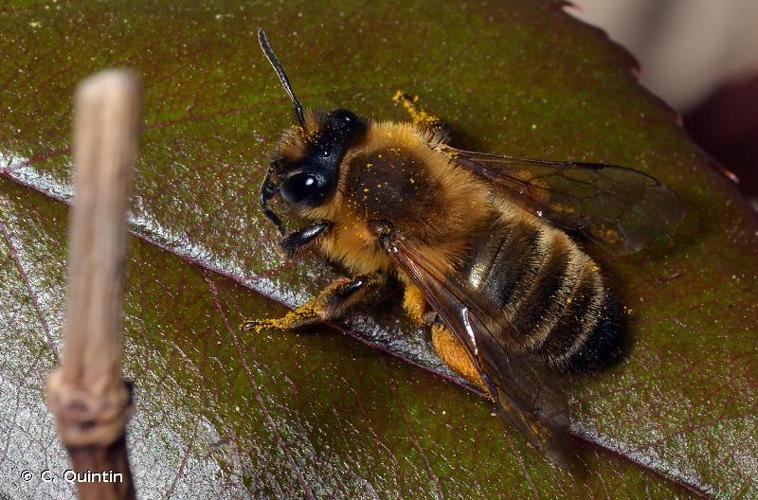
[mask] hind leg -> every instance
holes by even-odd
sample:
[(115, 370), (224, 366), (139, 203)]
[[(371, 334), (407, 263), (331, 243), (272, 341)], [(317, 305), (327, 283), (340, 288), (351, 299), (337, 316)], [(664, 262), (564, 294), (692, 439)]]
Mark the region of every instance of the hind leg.
[(431, 329), (432, 333), (432, 343), (436, 353), (448, 367), (470, 382), (481, 388), (486, 394), (490, 394), (477, 369), (472, 361), (463, 345), (457, 339), (444, 325), (438, 324), (434, 324)]
[(478, 386), (487, 394), (490, 394), (464, 346), (457, 339), (454, 334), (436, 320), (436, 315), (424, 298), (422, 292), (416, 287), (412, 285), (406, 285), (403, 306), (413, 321), (419, 325), (431, 325), (432, 344), (436, 353), (449, 368), (470, 382)]

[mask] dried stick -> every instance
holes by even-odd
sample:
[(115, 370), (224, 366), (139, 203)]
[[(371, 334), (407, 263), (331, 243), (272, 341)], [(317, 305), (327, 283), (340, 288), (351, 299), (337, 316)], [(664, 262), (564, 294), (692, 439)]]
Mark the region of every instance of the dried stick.
[(121, 378), (121, 359), (122, 341), (121, 326), (123, 270), (127, 230), (126, 220), (134, 163), (136, 159), (140, 92), (136, 78), (128, 71), (108, 70), (97, 74), (81, 83), (75, 97), (74, 126), (75, 197), (69, 223), (69, 270), (65, 325), (65, 350), (62, 364), (49, 376), (47, 388), (48, 405), (56, 417), (58, 432), (69, 453), (75, 472), (83, 474), (101, 474), (93, 482), (77, 482), (80, 499), (120, 499), (135, 498), (125, 444), (125, 426), (132, 412), (131, 388)]

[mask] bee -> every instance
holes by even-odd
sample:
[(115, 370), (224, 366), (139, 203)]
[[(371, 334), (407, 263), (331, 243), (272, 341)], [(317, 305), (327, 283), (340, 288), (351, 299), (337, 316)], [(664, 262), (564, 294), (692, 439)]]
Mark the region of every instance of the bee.
[[(346, 269), (350, 276), (337, 279), (309, 302), (279, 319), (245, 321), (244, 330), (291, 329), (338, 318), (392, 278), (404, 288), (403, 306), (414, 323), (430, 327), (433, 348), (450, 368), (488, 394), (499, 413), (550, 459), (563, 464), (571, 454), (567, 397), (557, 374), (605, 364), (620, 355), (622, 334), (618, 303), (597, 263), (568, 235), (583, 235), (615, 254), (633, 253), (661, 234), (668, 234), (685, 215), (676, 196), (662, 183), (643, 173), (622, 167), (594, 163), (535, 160), (458, 149), (450, 146), (444, 122), (417, 107), (415, 99), (399, 91), (394, 97), (410, 114), (411, 122), (372, 121), (341, 108), (328, 112), (302, 108), (280, 63), (262, 29), (258, 31), (259, 44), (293, 104), (297, 124), (283, 132), (260, 189), (260, 208), (284, 236), (279, 245), (289, 259), (311, 250)], [(281, 218), (268, 205), (274, 199), (285, 203), (310, 224), (288, 234)]]

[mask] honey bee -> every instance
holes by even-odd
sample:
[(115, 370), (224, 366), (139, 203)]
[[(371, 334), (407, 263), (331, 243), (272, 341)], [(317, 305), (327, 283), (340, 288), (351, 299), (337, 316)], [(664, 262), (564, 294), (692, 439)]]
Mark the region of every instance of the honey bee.
[[(403, 307), (416, 324), (430, 326), (433, 347), (441, 359), (453, 370), (485, 391), (499, 412), (535, 446), (555, 462), (564, 463), (570, 455), (568, 403), (557, 374), (604, 364), (619, 355), (621, 343), (620, 310), (596, 262), (568, 235), (582, 235), (618, 255), (637, 251), (659, 235), (670, 233), (685, 214), (676, 196), (658, 180), (630, 168), (591, 163), (536, 160), (461, 150), (450, 146), (443, 121), (417, 107), (415, 99), (399, 91), (394, 98), (410, 112), (410, 123), (371, 121), (342, 108), (333, 111), (303, 110), (282, 67), (262, 29), (258, 31), (259, 44), (293, 103), (297, 124), (283, 132), (260, 190), (260, 207), (282, 234), (281, 249), (289, 259), (311, 249), (347, 270), (351, 277), (336, 279), (312, 300), (279, 319), (245, 321), (244, 330), (290, 329), (337, 318), (392, 277), (404, 287)], [(284, 202), (311, 224), (287, 235), (283, 221), (268, 205), (274, 198)]]

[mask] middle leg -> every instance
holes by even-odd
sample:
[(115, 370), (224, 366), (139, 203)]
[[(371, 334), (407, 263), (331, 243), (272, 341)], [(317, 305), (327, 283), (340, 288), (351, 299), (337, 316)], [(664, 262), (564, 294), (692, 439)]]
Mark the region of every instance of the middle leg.
[(325, 288), (313, 299), (307, 303), (294, 309), (281, 318), (262, 320), (249, 320), (242, 322), (241, 330), (259, 332), (264, 329), (289, 330), (313, 325), (341, 317), (347, 309), (364, 299), (367, 295), (382, 285), (385, 281), (384, 276), (379, 274), (364, 276), (359, 276), (355, 278), (340, 278), (334, 281)]

